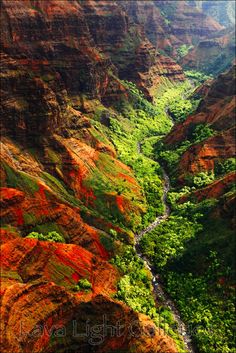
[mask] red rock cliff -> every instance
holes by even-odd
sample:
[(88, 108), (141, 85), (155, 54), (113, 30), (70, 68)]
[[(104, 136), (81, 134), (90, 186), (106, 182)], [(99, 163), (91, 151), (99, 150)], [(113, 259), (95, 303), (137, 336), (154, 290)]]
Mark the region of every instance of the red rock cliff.
[(218, 78), (214, 80), (210, 88), (203, 99), (195, 114), (187, 118), (184, 123), (177, 124), (167, 136), (164, 141), (169, 145), (174, 145), (179, 144), (191, 135), (191, 131), (199, 124), (208, 124), (214, 131), (214, 135), (197, 144), (192, 146), (182, 155), (179, 166), (179, 174), (182, 175), (189, 173), (196, 173), (205, 170), (213, 170), (214, 166), (217, 161), (222, 161), (235, 156), (235, 70), (235, 65), (227, 72), (218, 76)]
[[(114, 148), (103, 133), (97, 130), (82, 112), (87, 110), (86, 103), (95, 99), (110, 105), (126, 92), (117, 76), (122, 74), (138, 83), (149, 98), (164, 74), (171, 75), (171, 64), (166, 73), (163, 68), (170, 60), (157, 54), (137, 24), (132, 27), (125, 12), (114, 2), (42, 1), (11, 1), (3, 0), (1, 10), (2, 29), (1, 36), (1, 95), (1, 136), (1, 203), (3, 270), (1, 319), (1, 346), (4, 353), (31, 352), (68, 352), (69, 348), (81, 352), (90, 352), (92, 347), (95, 352), (125, 351), (148, 352), (154, 351), (174, 353), (176, 349), (175, 343), (153, 324), (146, 316), (137, 314), (122, 303), (112, 299), (119, 276), (117, 270), (107, 262), (119, 244), (111, 239), (110, 230), (114, 229), (128, 242), (132, 241), (131, 228), (139, 224), (144, 202), (140, 188), (130, 168), (118, 161)], [(105, 314), (110, 325), (115, 325), (120, 319), (124, 329), (121, 337), (108, 335), (99, 346), (88, 342), (88, 337), (73, 335), (73, 321), (81, 333), (86, 329), (86, 317), (95, 325), (101, 324)], [(58, 231), (65, 239), (65, 245), (24, 238), (31, 230), (46, 233), (49, 229)], [(133, 28), (138, 32), (138, 44), (120, 55), (122, 63), (115, 62), (116, 50), (123, 46), (127, 38), (134, 38)], [(89, 278), (93, 290), (89, 293), (74, 292), (73, 288), (83, 276)], [(138, 66), (133, 77), (128, 76), (129, 70), (123, 66), (127, 59), (131, 67)], [(57, 329), (63, 329), (68, 333), (64, 336), (56, 335)], [(129, 325), (135, 321), (134, 335), (130, 335)], [(112, 24), (109, 38), (103, 27)], [(91, 29), (93, 20), (98, 24), (96, 33)], [(183, 79), (181, 68), (175, 79)], [(127, 191), (122, 194), (118, 193), (121, 186)], [(148, 73), (153, 73), (149, 82)]]

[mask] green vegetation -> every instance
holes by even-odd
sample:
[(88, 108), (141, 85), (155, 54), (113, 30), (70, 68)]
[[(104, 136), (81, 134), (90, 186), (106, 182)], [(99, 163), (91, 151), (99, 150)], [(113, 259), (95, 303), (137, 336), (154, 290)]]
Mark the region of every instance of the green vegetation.
[(65, 242), (65, 240), (62, 235), (58, 234), (56, 231), (52, 231), (45, 234), (44, 234), (36, 232), (32, 232), (27, 236), (25, 237), (28, 238), (37, 239), (41, 241), (47, 241), (63, 243)]
[(200, 225), (196, 222), (190, 222), (187, 218), (180, 216), (170, 216), (168, 221), (163, 222), (155, 229), (151, 232), (145, 234), (142, 238), (140, 242), (143, 254), (150, 258), (157, 268), (161, 268), (166, 265), (168, 261), (173, 260), (173, 258), (181, 256), (185, 248), (185, 243), (190, 239), (201, 229)]
[(204, 353), (223, 352), (228, 353), (234, 352), (233, 330), (234, 320), (234, 298), (235, 294), (234, 279), (234, 246), (229, 247), (228, 244), (233, 244), (234, 240), (233, 229), (230, 229), (228, 222), (221, 219), (211, 219), (210, 216), (215, 207), (220, 206), (221, 200), (209, 199), (201, 202), (187, 201), (181, 204), (177, 202), (184, 195), (190, 195), (196, 188), (184, 186), (181, 190), (169, 192), (168, 199), (172, 209), (172, 215), (149, 234), (145, 234), (141, 240), (142, 251), (152, 262), (161, 274), (167, 291), (176, 302), (184, 320), (189, 326), (195, 342), (199, 350)]
[[(156, 158), (158, 158), (166, 167), (171, 177), (176, 174), (176, 170), (181, 157), (186, 150), (191, 146), (202, 142), (210, 137), (214, 136), (215, 132), (208, 124), (198, 124), (191, 127), (190, 131), (187, 132), (186, 139), (182, 141), (176, 145), (164, 146), (164, 144), (161, 140), (157, 142), (154, 148), (156, 154)], [(192, 186), (194, 183), (191, 177), (188, 181)], [(199, 177), (205, 178), (204, 177), (201, 172), (201, 176), (196, 176), (196, 182)], [(191, 178), (191, 183), (190, 181)]]
[[(165, 134), (169, 131), (172, 125), (167, 115), (161, 107), (157, 107), (146, 100), (142, 94), (133, 83), (125, 81), (123, 83), (129, 91), (130, 98), (129, 101), (124, 101), (118, 104), (117, 108), (120, 113), (110, 118), (110, 127), (107, 131), (117, 150), (120, 160), (134, 170), (136, 177), (143, 189), (147, 208), (142, 220), (142, 228), (150, 222), (154, 220), (157, 215), (163, 213), (163, 209), (162, 198), (163, 194), (162, 187), (162, 173), (158, 162), (151, 159), (153, 154), (153, 147), (154, 143), (149, 145), (142, 154), (142, 147), (148, 139), (154, 135), (156, 139)], [(124, 194), (124, 189), (121, 193)]]
[(185, 73), (186, 77), (192, 80), (195, 84), (196, 85), (202, 84), (203, 83), (209, 79), (211, 79), (214, 77), (211, 75), (207, 75), (206, 73), (194, 70), (186, 70)]
[(232, 172), (236, 170), (236, 158), (230, 158), (226, 160), (225, 161), (219, 162), (215, 164), (215, 169), (214, 171), (217, 176), (221, 176), (228, 173)]
[(105, 235), (101, 234), (100, 239), (101, 243), (108, 252), (109, 250), (109, 252), (114, 250), (114, 236), (112, 236), (112, 238)]
[[(180, 188), (176, 181), (178, 165), (181, 157), (186, 150), (193, 145), (200, 143), (213, 136), (216, 132), (207, 124), (191, 125), (184, 140), (174, 146), (164, 146), (161, 135), (154, 139), (149, 137), (143, 141), (141, 147), (145, 154), (149, 154), (153, 158), (160, 160), (166, 167), (171, 177), (172, 188), (168, 195), (168, 199), (172, 212), (170, 217), (149, 233), (144, 235), (140, 242), (142, 253), (147, 256), (160, 274), (167, 291), (176, 302), (184, 320), (189, 326), (198, 350), (204, 353), (223, 352), (227, 353), (235, 352), (233, 340), (234, 310), (233, 304), (235, 279), (233, 246), (228, 245), (234, 243), (233, 229), (229, 227), (229, 222), (222, 219), (212, 219), (211, 216), (216, 208), (220, 208), (227, 198), (233, 196), (234, 187), (229, 188), (225, 195), (218, 200), (212, 199), (197, 202), (193, 193), (196, 189), (204, 187), (212, 183), (215, 179), (235, 170), (235, 158), (230, 158), (225, 161), (220, 161), (215, 165), (215, 169), (209, 172), (200, 172), (194, 175), (186, 176), (186, 185)], [(182, 122), (185, 118), (185, 106), (188, 115), (191, 109), (196, 109), (197, 101), (185, 100), (184, 88), (179, 99), (180, 90), (179, 86), (176, 91), (168, 88), (162, 95), (159, 104), (164, 111), (168, 105), (168, 112), (175, 121)], [(188, 76), (197, 84), (209, 78), (201, 73), (193, 72), (188, 72)], [(185, 196), (187, 201), (180, 203), (180, 199)]]
[[(183, 153), (191, 146), (191, 142), (187, 140), (186, 140), (178, 146), (167, 146), (169, 147), (164, 146), (163, 142), (161, 141), (157, 141), (159, 142), (155, 145), (155, 149), (156, 155), (160, 161), (164, 164), (167, 169), (170, 175), (171, 176), (175, 175), (176, 170), (180, 159)], [(174, 178), (173, 181), (174, 183)]]
[(110, 130), (108, 133), (115, 146), (118, 151), (119, 157), (124, 163), (133, 169), (138, 180), (144, 191), (147, 207), (145, 214), (142, 218), (142, 227), (147, 226), (158, 214), (162, 214), (164, 210), (162, 199), (163, 195), (162, 171), (158, 162), (152, 159), (155, 155), (155, 144), (164, 135), (170, 131), (172, 124), (167, 112), (179, 121), (184, 120), (188, 114), (196, 108), (196, 103), (189, 98), (193, 89), (188, 81), (180, 84), (172, 84), (163, 88), (156, 97), (154, 105), (147, 101), (144, 96), (133, 83), (123, 81), (123, 83), (129, 91), (130, 98), (128, 102), (127, 101), (119, 102), (117, 109), (122, 114), (110, 118)]
[(166, 279), (166, 287), (171, 296), (174, 298), (184, 319), (191, 328), (191, 331), (194, 332), (194, 338), (200, 351), (204, 353), (231, 353), (235, 352), (233, 329), (235, 321), (235, 308), (234, 304), (235, 292), (235, 288), (227, 283), (227, 278), (231, 269), (220, 262), (216, 252), (210, 252), (209, 259), (210, 263), (204, 275), (198, 275), (190, 273), (186, 273), (168, 272)]
[(118, 290), (115, 296), (118, 299), (124, 302), (134, 310), (145, 314), (152, 318), (156, 325), (164, 329), (167, 334), (174, 338), (179, 349), (178, 352), (183, 352), (183, 343), (176, 331), (176, 323), (169, 309), (160, 305), (157, 309), (152, 293), (151, 280), (149, 272), (145, 267), (143, 261), (136, 254), (135, 250), (130, 246), (124, 246), (120, 255), (116, 255), (111, 261), (111, 263), (118, 267), (122, 275), (121, 279), (118, 283)]
[(231, 48), (228, 49), (228, 53), (220, 52), (218, 56), (215, 59), (214, 57), (214, 61), (209, 63), (203, 67), (205, 72), (213, 75), (216, 76), (223, 72), (224, 72), (230, 68), (234, 59), (235, 59), (234, 41), (233, 37), (231, 40), (232, 46), (231, 44)]
[(83, 278), (79, 280), (77, 284), (73, 287), (73, 291), (77, 292), (80, 291), (90, 292), (92, 288), (92, 285), (88, 279), (84, 278)]
[[(225, 161), (219, 161), (216, 165), (214, 171), (206, 172), (199, 172), (198, 174), (186, 176), (186, 185), (181, 188), (176, 184), (175, 177), (179, 161), (184, 152), (192, 145), (199, 143), (214, 135), (214, 131), (208, 124), (200, 124), (191, 127), (184, 141), (177, 145), (166, 148), (159, 139), (154, 147), (155, 154), (166, 166), (172, 178), (172, 185), (177, 186), (168, 193), (168, 201), (171, 206), (172, 212), (171, 216), (151, 232), (143, 236), (140, 243), (143, 252), (155, 266), (161, 275), (167, 291), (176, 302), (184, 320), (189, 326), (194, 340), (199, 350), (204, 353), (223, 352), (227, 353), (235, 352), (233, 338), (234, 312), (233, 299), (235, 294), (234, 287), (235, 279), (233, 245), (233, 231), (228, 222), (221, 219), (213, 219), (214, 210), (221, 208), (227, 198), (232, 196), (234, 188), (228, 189), (227, 193), (218, 200), (212, 199), (197, 202), (193, 192), (198, 188), (202, 188), (212, 183), (216, 178), (235, 170), (235, 159), (231, 158)], [(180, 199), (185, 196), (187, 201), (180, 203)]]
[(177, 50), (178, 58), (181, 58), (187, 55), (190, 49), (194, 47), (191, 45), (189, 46), (185, 44), (181, 45)]
[(81, 203), (79, 199), (75, 197), (71, 189), (70, 191), (65, 184), (64, 185), (63, 181), (58, 179), (52, 175), (46, 172), (42, 172), (41, 176), (47, 185), (65, 202), (70, 204), (74, 206), (81, 206)]
[(215, 177), (213, 172), (201, 172), (193, 176), (193, 183), (197, 188), (201, 188), (210, 184), (215, 180)]
[(7, 178), (7, 183), (8, 187), (16, 188), (33, 195), (33, 194), (39, 190), (37, 179), (31, 176), (24, 172), (19, 171), (15, 171), (15, 170), (5, 163), (3, 163), (3, 168), (5, 169)]
[[(172, 126), (172, 122), (167, 113), (169, 108), (169, 114), (173, 114), (176, 120), (185, 119), (187, 114), (195, 108), (195, 102), (190, 100), (189, 96), (192, 91), (192, 86), (187, 82), (179, 84), (170, 84), (162, 87), (153, 104), (146, 100), (143, 94), (133, 83), (126, 81), (121, 81), (128, 91), (129, 99), (117, 102), (116, 109), (112, 111), (98, 105), (95, 112), (91, 117), (91, 121), (95, 131), (109, 137), (118, 152), (119, 159), (132, 168), (139, 183), (142, 187), (143, 195), (140, 195), (140, 191), (130, 193), (130, 188), (127, 188), (127, 183), (120, 180), (117, 176), (118, 168), (110, 157), (105, 154), (100, 154), (100, 158), (96, 162), (97, 166), (103, 170), (109, 178), (105, 179), (99, 172), (99, 170), (94, 170), (88, 178), (83, 182), (86, 188), (90, 188), (94, 191), (93, 208), (101, 210), (105, 218), (125, 229), (132, 229), (134, 232), (146, 226), (156, 218), (156, 216), (162, 214), (164, 210), (162, 199), (163, 195), (163, 190), (162, 171), (159, 164), (155, 159), (155, 144), (159, 141), (161, 137), (169, 132)], [(128, 221), (123, 216), (117, 206), (116, 199), (116, 195), (122, 195), (127, 201), (132, 200), (132, 204), (135, 205), (130, 211), (130, 217)], [(104, 115), (108, 124), (102, 125), (100, 121), (104, 120)], [(142, 221), (139, 215), (141, 210), (142, 214)], [(121, 169), (120, 173), (125, 173)], [(105, 189), (108, 194), (104, 194)], [(109, 199), (109, 208), (107, 207)]]
[(214, 135), (214, 130), (207, 124), (200, 124), (196, 125), (192, 133), (192, 136), (190, 136), (190, 140), (191, 140), (193, 144), (196, 144), (201, 142), (205, 140)]
[[(235, 160), (231, 159), (226, 162), (218, 162), (215, 171), (199, 173), (186, 178), (186, 185), (181, 188), (172, 189), (168, 196), (168, 201), (171, 205), (172, 215), (151, 232), (143, 236), (140, 244), (143, 252), (155, 266), (161, 275), (167, 290), (176, 302), (184, 319), (193, 329), (192, 335), (199, 350), (203, 352), (232, 352), (232, 336), (231, 332), (232, 316), (228, 311), (232, 306), (232, 280), (229, 275), (229, 270), (223, 271), (229, 267), (232, 271), (232, 254), (227, 250), (227, 246), (231, 241), (232, 233), (229, 228), (210, 219), (211, 212), (223, 201), (214, 199), (196, 202), (193, 192), (198, 188), (202, 188), (213, 182), (217, 176), (223, 175), (235, 168)], [(132, 103), (122, 102), (117, 108), (121, 115), (112, 116), (110, 120), (110, 137), (118, 151), (120, 159), (134, 170), (137, 178), (144, 191), (148, 209), (142, 220), (142, 227), (150, 223), (157, 214), (163, 213), (162, 195), (161, 169), (159, 163), (152, 160), (160, 160), (166, 165), (172, 178), (172, 185), (181, 156), (190, 146), (200, 143), (214, 135), (215, 131), (207, 124), (200, 124), (191, 126), (184, 141), (177, 145), (166, 148), (163, 144), (162, 138), (170, 129), (172, 125), (168, 119), (168, 113), (174, 121), (181, 122), (196, 109), (198, 101), (191, 98), (192, 88), (189, 83), (165, 87), (155, 99), (155, 106), (148, 102), (132, 83), (125, 82), (125, 86), (129, 89)], [(150, 289), (151, 285), (150, 278), (142, 262), (131, 247), (126, 247), (121, 254), (115, 256), (112, 261), (119, 269), (122, 275), (118, 285), (117, 299), (122, 300), (135, 310), (149, 315), (162, 328), (166, 319), (172, 335), (175, 335), (175, 324), (169, 311), (161, 306), (158, 312), (153, 301)], [(200, 73), (189, 72), (188, 75), (196, 85), (209, 78)], [(215, 251), (222, 248), (227, 255), (225, 260), (219, 250), (211, 257), (211, 250)], [(220, 263), (220, 272), (215, 271), (215, 276), (212, 269)], [(187, 201), (179, 203), (182, 196), (187, 196)], [(223, 294), (227, 296), (226, 303), (222, 302)], [(227, 285), (221, 286), (222, 276)], [(229, 190), (229, 194), (234, 191)], [(217, 344), (217, 335), (219, 339)]]
[(160, 92), (156, 97), (155, 104), (161, 109), (168, 112), (172, 119), (177, 122), (181, 122), (185, 120), (187, 116), (191, 114), (192, 112), (196, 110), (199, 101), (191, 98), (193, 92), (193, 88), (188, 80), (180, 84), (176, 84), (169, 87), (164, 90), (164, 92)]

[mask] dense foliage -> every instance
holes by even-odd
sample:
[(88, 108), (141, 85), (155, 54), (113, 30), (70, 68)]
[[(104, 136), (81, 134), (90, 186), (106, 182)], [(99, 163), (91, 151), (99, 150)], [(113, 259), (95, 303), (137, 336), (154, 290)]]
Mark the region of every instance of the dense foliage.
[(231, 270), (219, 261), (216, 252), (210, 253), (210, 264), (204, 275), (199, 275), (188, 273), (168, 272), (166, 276), (166, 287), (171, 296), (174, 298), (185, 321), (188, 322), (189, 330), (192, 334), (199, 348), (202, 353), (231, 353), (235, 352), (235, 345), (233, 332), (233, 328), (235, 317), (234, 299), (235, 295), (235, 288), (226, 282), (228, 275)]
[(187, 241), (193, 237), (201, 227), (195, 222), (190, 222), (188, 219), (181, 216), (170, 216), (168, 221), (163, 222), (155, 229), (150, 233), (144, 235), (141, 240), (141, 246), (144, 254), (150, 258), (157, 268), (161, 268), (166, 265), (169, 260), (180, 256), (184, 250), (184, 246)]
[(192, 47), (193, 49), (193, 46), (189, 46), (185, 44), (181, 45), (177, 50), (178, 59), (179, 58), (181, 58), (188, 54), (189, 51)]
[(193, 91), (193, 87), (187, 79), (184, 83), (173, 85), (160, 92), (156, 97), (155, 103), (157, 107), (168, 113), (174, 121), (179, 122), (184, 121), (188, 115), (192, 113), (196, 108), (199, 102), (199, 101), (191, 98)]
[[(175, 121), (181, 122), (196, 109), (198, 101), (191, 98), (194, 87), (187, 82), (180, 85), (173, 85), (163, 88), (156, 97), (154, 105), (147, 101), (141, 92), (131, 82), (123, 82), (129, 92), (129, 101), (118, 102), (116, 114), (109, 116), (109, 127), (106, 131), (116, 148), (120, 159), (134, 170), (136, 177), (144, 191), (147, 207), (142, 219), (142, 227), (146, 226), (164, 211), (162, 172), (158, 159), (166, 167), (171, 177), (173, 187), (168, 196), (168, 201), (171, 206), (172, 212), (171, 216), (152, 231), (142, 237), (141, 244), (142, 251), (156, 267), (161, 276), (166, 289), (176, 302), (184, 319), (192, 328), (191, 333), (200, 352), (232, 352), (232, 316), (228, 311), (232, 306), (232, 281), (224, 270), (228, 267), (232, 269), (231, 254), (226, 250), (226, 246), (230, 241), (232, 235), (227, 226), (221, 224), (214, 227), (210, 220), (210, 213), (220, 204), (221, 200), (207, 200), (197, 203), (193, 193), (196, 189), (205, 187), (217, 178), (234, 169), (235, 160), (222, 161), (217, 164), (214, 170), (186, 176), (186, 185), (180, 188), (175, 180), (179, 161), (184, 152), (193, 145), (201, 143), (215, 134), (211, 126), (204, 124), (193, 125), (187, 135), (185, 140), (175, 146), (168, 147), (164, 146), (162, 139), (168, 132), (172, 125), (169, 116)], [(162, 328), (166, 323), (173, 338), (178, 339), (175, 330), (176, 325), (169, 310), (161, 305), (157, 311), (151, 291), (151, 279), (144, 265), (143, 261), (139, 259), (132, 247), (125, 246), (122, 252), (113, 258), (112, 263), (118, 267), (122, 276), (119, 281), (116, 298), (123, 301), (135, 310), (147, 314)], [(209, 78), (198, 72), (188, 72), (187, 75), (195, 85)], [(217, 262), (221, 264), (221, 274), (216, 272), (213, 276), (213, 268)], [(217, 248), (217, 244), (224, 249), (225, 260)], [(226, 304), (222, 303), (222, 293), (227, 294)], [(111, 241), (117, 238), (117, 234), (111, 234)], [(185, 203), (180, 201), (182, 197), (186, 198)], [(223, 280), (225, 285), (220, 285)]]
[(64, 243), (65, 241), (65, 240), (62, 235), (58, 234), (56, 231), (52, 231), (45, 234), (44, 234), (36, 232), (32, 232), (25, 238), (30, 238), (37, 239), (42, 241), (46, 241), (57, 242)]
[[(176, 302), (183, 318), (188, 325), (191, 334), (199, 350), (204, 353), (223, 352), (228, 353), (234, 352), (233, 329), (234, 307), (233, 303), (234, 289), (234, 280), (232, 276), (234, 264), (233, 260), (233, 252), (228, 245), (233, 243), (233, 232), (228, 223), (224, 224), (222, 218), (218, 223), (210, 218), (213, 210), (223, 202), (223, 198), (218, 200), (206, 200), (198, 203), (192, 194), (197, 188), (202, 188), (213, 182), (217, 178), (235, 169), (235, 159), (230, 159), (217, 163), (214, 171), (200, 173), (193, 175), (186, 176), (186, 185), (180, 189), (174, 181), (179, 160), (187, 148), (196, 143), (200, 143), (214, 134), (210, 126), (201, 124), (194, 127), (186, 140), (179, 145), (172, 149), (168, 149), (159, 141), (156, 146), (157, 155), (165, 163), (172, 178), (172, 185), (176, 185), (176, 188), (171, 190), (168, 196), (168, 201), (171, 205), (172, 213), (170, 217), (149, 234), (145, 234), (141, 241), (142, 250), (149, 258), (162, 275), (166, 289)], [(224, 197), (231, 197), (232, 193), (230, 190)], [(179, 202), (184, 195), (186, 202)]]
[(176, 323), (170, 310), (162, 305), (156, 306), (152, 293), (151, 279), (149, 271), (145, 267), (144, 262), (137, 255), (134, 249), (130, 246), (124, 246), (121, 254), (115, 256), (111, 261), (121, 272), (122, 276), (118, 284), (118, 290), (115, 296), (119, 300), (123, 301), (134, 310), (145, 314), (152, 318), (157, 326), (165, 330), (166, 333), (174, 338), (179, 348), (179, 353), (183, 352), (183, 343), (179, 337), (178, 333), (176, 331)]
[(236, 158), (230, 158), (224, 161), (220, 162), (219, 162), (215, 164), (215, 174), (218, 176), (220, 176), (236, 170)]
[[(208, 124), (199, 124), (192, 126), (191, 131), (188, 132), (188, 136), (180, 143), (176, 145), (171, 145), (165, 146), (161, 140), (157, 141), (154, 147), (156, 156), (166, 167), (171, 176), (175, 176), (178, 164), (184, 152), (193, 145), (198, 144), (211, 137), (216, 133)], [(193, 178), (191, 178), (191, 184), (194, 185)], [(188, 178), (188, 183), (190, 180)]]
[[(134, 170), (136, 177), (143, 189), (147, 207), (145, 214), (143, 215), (141, 227), (147, 226), (150, 222), (154, 220), (158, 214), (162, 214), (164, 209), (162, 201), (163, 191), (162, 172), (158, 162), (152, 159), (153, 145), (158, 139), (170, 130), (172, 124), (166, 113), (161, 106), (154, 105), (147, 101), (143, 95), (133, 83), (125, 81), (123, 83), (129, 92), (130, 97), (128, 101), (120, 102), (117, 106), (119, 113), (115, 116), (110, 118), (110, 125), (107, 131), (117, 150), (120, 158), (123, 162)], [(146, 149), (147, 141), (151, 141)]]
[(211, 79), (214, 77), (212, 76), (207, 74), (199, 71), (193, 70), (187, 70), (186, 72), (185, 70), (185, 75), (190, 79), (197, 85), (204, 83), (206, 80)]
[(205, 200), (199, 203), (187, 201), (181, 204), (178, 200), (184, 195), (191, 195), (195, 187), (185, 187), (178, 191), (169, 192), (168, 200), (172, 208), (172, 215), (169, 219), (162, 223), (152, 232), (143, 236), (141, 242), (142, 250), (150, 259), (162, 275), (166, 289), (177, 304), (183, 318), (188, 325), (190, 332), (200, 351), (204, 353), (215, 352), (234, 352), (233, 330), (234, 320), (234, 300), (235, 291), (233, 275), (233, 250), (229, 251), (227, 247), (233, 240), (233, 231), (220, 220), (220, 223), (209, 219), (212, 210), (216, 207), (220, 200)]
[(88, 292), (92, 289), (92, 285), (88, 279), (87, 278), (83, 278), (79, 280), (76, 286), (74, 286), (73, 290), (76, 291), (83, 291)]

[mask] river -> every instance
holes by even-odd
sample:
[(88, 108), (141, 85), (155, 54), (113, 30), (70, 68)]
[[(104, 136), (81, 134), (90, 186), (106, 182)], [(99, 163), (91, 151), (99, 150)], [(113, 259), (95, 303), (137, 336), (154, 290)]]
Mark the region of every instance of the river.
[[(157, 303), (162, 301), (162, 304), (170, 309), (172, 313), (177, 324), (177, 330), (180, 335), (183, 339), (186, 353), (196, 353), (192, 341), (190, 334), (188, 332), (186, 324), (182, 321), (181, 316), (175, 304), (168, 295), (165, 291), (161, 283), (159, 275), (146, 257), (142, 253), (139, 242), (143, 235), (150, 232), (154, 229), (158, 227), (158, 225), (169, 217), (171, 210), (167, 202), (167, 196), (170, 189), (170, 180), (165, 170), (163, 169), (163, 179), (164, 183), (163, 190), (163, 201), (165, 209), (163, 215), (159, 216), (150, 224), (143, 230), (139, 233), (135, 235), (135, 248), (138, 256), (144, 261), (145, 265), (150, 271), (152, 276), (152, 280), (153, 292)], [(139, 153), (142, 153), (141, 146), (141, 142), (138, 142), (137, 147)]]

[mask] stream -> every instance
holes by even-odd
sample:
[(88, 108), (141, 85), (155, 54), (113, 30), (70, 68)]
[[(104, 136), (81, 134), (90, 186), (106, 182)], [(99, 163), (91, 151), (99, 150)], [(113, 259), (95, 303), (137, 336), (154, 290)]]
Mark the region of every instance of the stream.
[[(164, 290), (162, 285), (160, 281), (159, 274), (155, 270), (154, 266), (152, 266), (148, 259), (142, 254), (141, 249), (139, 243), (143, 235), (150, 232), (158, 226), (162, 222), (168, 218), (171, 212), (169, 205), (167, 203), (167, 195), (170, 189), (170, 180), (165, 170), (162, 168), (164, 182), (163, 195), (162, 199), (165, 207), (164, 214), (158, 217), (150, 224), (143, 230), (139, 233), (135, 235), (135, 247), (137, 255), (144, 261), (145, 265), (150, 271), (152, 275), (152, 281), (153, 291), (156, 301), (161, 301), (164, 306), (168, 307), (171, 311), (177, 324), (177, 330), (179, 334), (183, 339), (186, 353), (196, 353), (192, 343), (191, 335), (188, 332), (186, 324), (182, 321), (181, 316), (175, 304)], [(137, 142), (137, 149), (139, 153), (142, 153), (141, 146), (141, 142)]]

